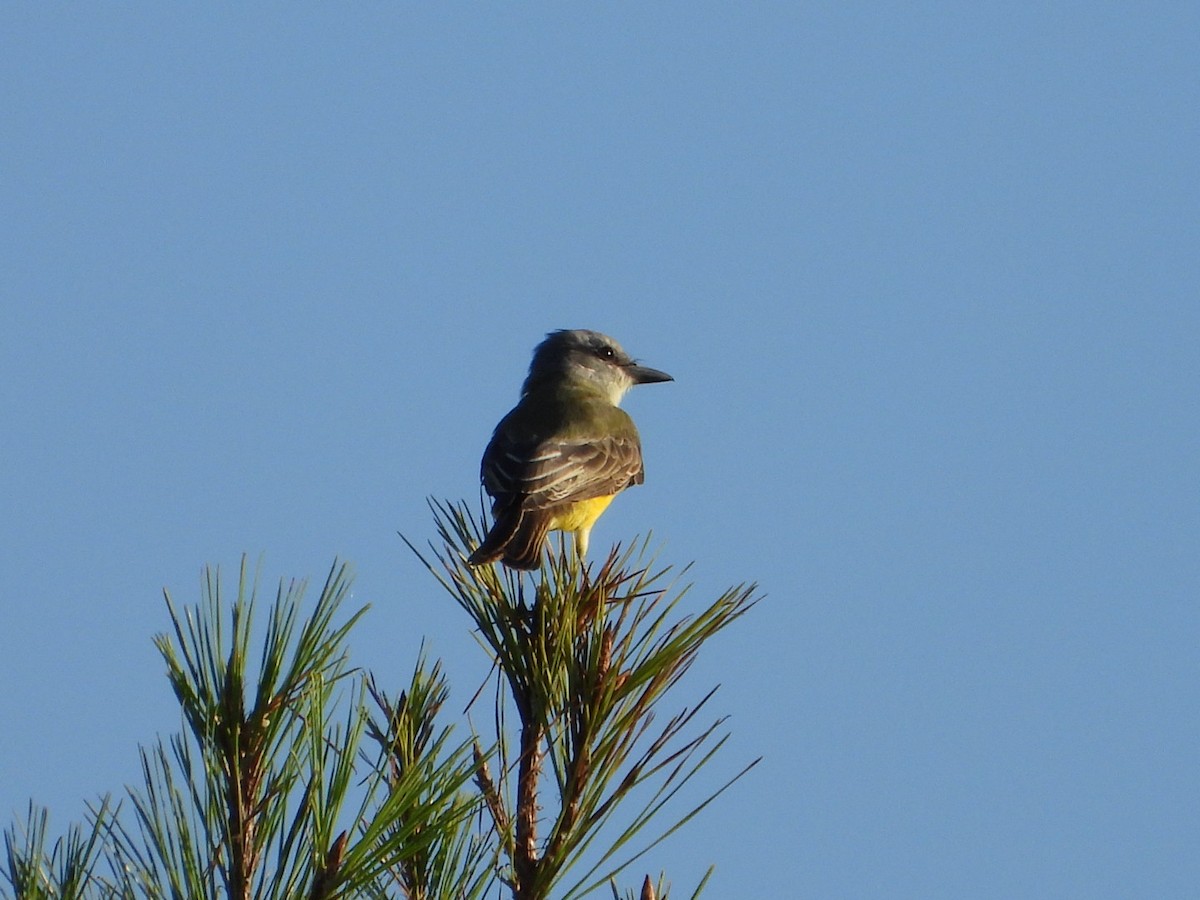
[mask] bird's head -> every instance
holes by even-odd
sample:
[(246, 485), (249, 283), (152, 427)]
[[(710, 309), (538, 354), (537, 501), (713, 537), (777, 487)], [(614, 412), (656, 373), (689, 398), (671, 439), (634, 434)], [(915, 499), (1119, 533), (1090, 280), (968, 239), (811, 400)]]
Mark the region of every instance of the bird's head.
[(535, 349), (529, 372), (522, 392), (527, 393), (536, 385), (565, 381), (593, 386), (605, 393), (614, 405), (618, 405), (625, 393), (635, 385), (674, 380), (666, 372), (637, 364), (615, 340), (601, 333), (585, 329), (552, 331)]

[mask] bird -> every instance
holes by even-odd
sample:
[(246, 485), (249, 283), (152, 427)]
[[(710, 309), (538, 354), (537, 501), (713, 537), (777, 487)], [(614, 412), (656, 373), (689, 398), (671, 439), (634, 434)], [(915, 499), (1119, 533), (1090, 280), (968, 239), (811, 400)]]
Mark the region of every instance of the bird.
[(500, 560), (507, 567), (520, 570), (537, 570), (548, 531), (572, 532), (576, 555), (581, 562), (586, 555), (591, 528), (619, 491), (645, 481), (640, 438), (633, 420), (618, 404), (634, 385), (674, 381), (667, 373), (638, 363), (610, 336), (586, 328), (551, 331), (536, 348), (517, 405), (499, 421), (481, 459), (481, 482), (493, 501), (493, 525), (467, 561), (472, 567)]

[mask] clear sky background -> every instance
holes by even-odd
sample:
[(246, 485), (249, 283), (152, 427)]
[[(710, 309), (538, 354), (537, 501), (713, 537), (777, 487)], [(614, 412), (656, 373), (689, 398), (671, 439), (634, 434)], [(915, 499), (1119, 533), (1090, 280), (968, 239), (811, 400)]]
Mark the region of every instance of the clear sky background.
[(592, 534), (597, 549), (651, 530), (665, 562), (696, 562), (694, 605), (743, 580), (758, 580), (768, 597), (702, 657), (679, 700), (721, 683), (713, 712), (731, 712), (732, 739), (713, 780), (761, 754), (764, 763), (642, 867), (688, 887), (715, 861), (711, 897), (1194, 898), (1200, 872), (1200, 12), (1195, 3), (798, 3), (313, 5), (6, 4), (0, 12), (0, 568), (0, 815), (9, 820), (35, 798), (60, 826), (83, 815), (84, 801), (138, 780), (137, 746), (180, 725), (151, 637), (168, 625), (160, 590), (195, 603), (202, 565), (219, 562), (232, 580), (243, 551), (262, 559), (264, 580), (326, 573), (336, 554), (356, 566), (355, 602), (373, 606), (352, 640), (353, 662), (400, 686), (424, 636), (447, 663), (459, 709), (477, 685), (482, 662), (465, 619), (395, 535), (433, 536), (425, 497), (477, 498), (478, 458), (496, 420), (514, 402), (533, 344), (554, 327), (596, 327), (677, 382), (636, 389), (625, 404), (642, 428), (648, 481), (619, 499)]

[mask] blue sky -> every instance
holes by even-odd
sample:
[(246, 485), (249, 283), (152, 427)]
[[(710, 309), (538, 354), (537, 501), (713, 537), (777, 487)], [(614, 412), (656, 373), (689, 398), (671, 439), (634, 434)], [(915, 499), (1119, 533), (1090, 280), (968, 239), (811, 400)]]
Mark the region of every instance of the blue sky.
[(136, 748), (180, 724), (150, 637), (167, 626), (160, 590), (194, 603), (204, 563), (220, 563), (232, 579), (242, 552), (262, 560), (264, 580), (325, 573), (336, 554), (357, 568), (355, 600), (373, 607), (352, 639), (354, 662), (399, 685), (425, 636), (466, 703), (482, 667), (465, 620), (395, 536), (432, 536), (425, 497), (476, 498), (479, 455), (497, 418), (513, 403), (533, 345), (553, 327), (596, 327), (677, 379), (627, 398), (645, 442), (647, 484), (620, 497), (592, 534), (595, 548), (651, 531), (666, 562), (695, 563), (695, 604), (742, 580), (758, 580), (769, 597), (702, 657), (686, 686), (693, 696), (720, 681), (714, 709), (733, 713), (726, 772), (761, 754), (765, 762), (645, 866), (687, 888), (714, 861), (713, 897), (1192, 897), (1200, 877), (1200, 553), (1200, 322), (1199, 13), (1193, 4), (698, 4), (478, 7), (462, 5), (6, 6), (0, 14), (0, 305), (0, 564), (7, 578), (0, 633), (0, 815), (18, 814), (33, 797), (63, 826), (94, 796), (137, 780)]

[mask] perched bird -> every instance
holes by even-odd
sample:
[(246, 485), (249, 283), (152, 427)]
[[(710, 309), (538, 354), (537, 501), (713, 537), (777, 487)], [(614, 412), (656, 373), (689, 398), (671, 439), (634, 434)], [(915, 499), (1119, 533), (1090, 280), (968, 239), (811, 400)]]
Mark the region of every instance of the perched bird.
[(514, 569), (537, 569), (547, 532), (557, 530), (573, 533), (577, 556), (582, 560), (586, 554), (590, 529), (618, 492), (644, 480), (640, 438), (631, 417), (617, 406), (627, 391), (636, 384), (672, 381), (671, 375), (636, 363), (613, 339), (592, 330), (560, 330), (551, 333), (537, 346), (517, 405), (498, 423), (482, 458), (481, 481), (493, 500), (493, 527), (467, 561), (473, 566), (498, 560)]

